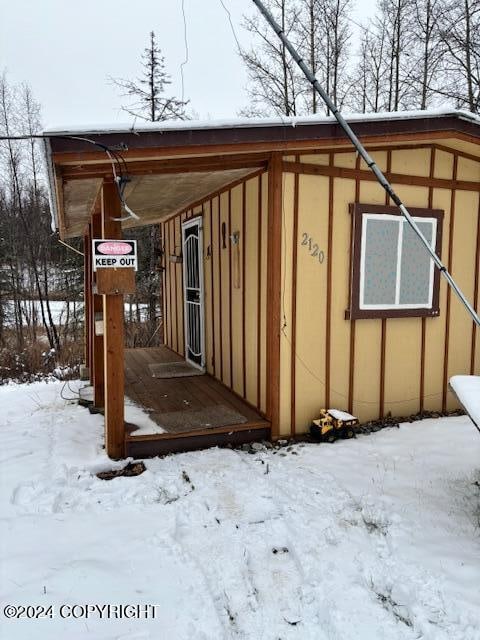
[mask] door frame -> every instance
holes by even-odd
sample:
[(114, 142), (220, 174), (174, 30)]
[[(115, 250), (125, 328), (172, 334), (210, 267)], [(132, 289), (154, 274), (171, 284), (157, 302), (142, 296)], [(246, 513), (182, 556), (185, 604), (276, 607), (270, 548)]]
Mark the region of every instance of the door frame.
[[(205, 295), (204, 276), (203, 253), (203, 218), (199, 216), (194, 217), (181, 223), (181, 230), (183, 265), (183, 303), (185, 342), (185, 359), (190, 365), (203, 371), (206, 371), (206, 355), (205, 351), (206, 347), (205, 334)], [(188, 356), (188, 322), (186, 286), (187, 282), (187, 255), (185, 251), (185, 230), (194, 226), (198, 226), (198, 263), (200, 311), (200, 332), (201, 362), (199, 363), (191, 360)]]

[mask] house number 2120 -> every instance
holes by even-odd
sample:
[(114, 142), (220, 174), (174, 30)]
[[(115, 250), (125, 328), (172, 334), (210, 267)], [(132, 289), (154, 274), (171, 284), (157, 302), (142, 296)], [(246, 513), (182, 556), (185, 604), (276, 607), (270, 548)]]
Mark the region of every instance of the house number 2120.
[(320, 249), (318, 244), (314, 240), (308, 233), (303, 233), (302, 238), (301, 245), (307, 247), (309, 252), (312, 257), (317, 258), (317, 259), (321, 265), (324, 262), (325, 256), (324, 252)]

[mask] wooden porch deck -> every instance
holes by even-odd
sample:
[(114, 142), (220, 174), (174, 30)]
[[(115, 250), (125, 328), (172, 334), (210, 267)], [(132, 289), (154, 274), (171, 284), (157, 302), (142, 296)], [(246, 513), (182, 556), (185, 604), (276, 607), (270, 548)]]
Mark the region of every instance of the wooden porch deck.
[[(148, 365), (161, 363), (182, 362), (182, 358), (163, 345), (153, 348), (125, 349), (125, 395), (138, 404), (148, 410), (149, 417), (166, 432), (161, 434), (127, 433), (125, 437), (126, 455), (141, 457), (229, 443), (236, 444), (269, 437), (270, 423), (250, 406), (222, 384), (208, 374), (184, 377), (164, 378), (154, 378)], [(209, 414), (216, 415), (217, 423), (210, 426), (208, 419)], [(218, 425), (218, 416), (225, 415), (225, 424)], [(168, 416), (175, 419), (164, 420)]]

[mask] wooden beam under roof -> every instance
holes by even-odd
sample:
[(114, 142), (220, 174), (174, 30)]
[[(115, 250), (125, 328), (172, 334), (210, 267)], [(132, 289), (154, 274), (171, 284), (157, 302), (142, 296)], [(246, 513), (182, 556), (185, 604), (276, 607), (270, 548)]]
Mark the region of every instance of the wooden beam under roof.
[[(241, 168), (266, 168), (268, 160), (268, 154), (235, 154), (210, 157), (199, 157), (179, 159), (143, 160), (127, 161), (125, 171), (130, 175), (175, 174), (180, 173), (190, 173), (236, 169)], [(112, 177), (112, 163), (108, 162), (92, 163), (65, 166), (58, 169), (64, 181)]]

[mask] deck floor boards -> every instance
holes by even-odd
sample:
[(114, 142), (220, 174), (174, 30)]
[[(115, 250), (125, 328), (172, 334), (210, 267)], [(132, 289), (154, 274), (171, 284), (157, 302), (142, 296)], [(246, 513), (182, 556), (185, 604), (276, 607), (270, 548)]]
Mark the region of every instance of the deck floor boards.
[[(150, 371), (149, 364), (183, 361), (183, 359), (166, 347), (129, 349), (125, 349), (125, 394), (134, 401), (149, 410), (150, 418), (161, 425), (161, 414), (166, 413), (200, 410), (223, 405), (244, 416), (246, 423), (258, 423), (265, 422), (261, 415), (217, 380), (207, 374), (198, 376), (170, 378), (166, 379), (153, 377)], [(168, 430), (169, 433), (181, 433), (182, 429)], [(198, 429), (204, 431), (205, 427), (199, 424)], [(192, 431), (191, 423), (185, 430)], [(243, 425), (232, 425), (232, 429), (242, 426)]]

